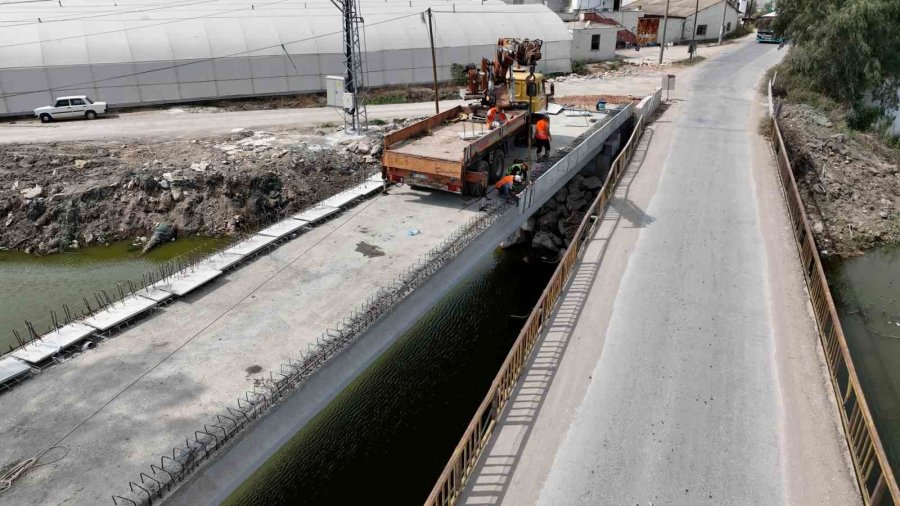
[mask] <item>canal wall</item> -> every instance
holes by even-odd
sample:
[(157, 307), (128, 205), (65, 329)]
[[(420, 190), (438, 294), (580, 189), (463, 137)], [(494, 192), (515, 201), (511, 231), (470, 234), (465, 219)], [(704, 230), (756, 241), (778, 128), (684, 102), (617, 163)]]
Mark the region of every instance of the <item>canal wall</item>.
[[(330, 350), (318, 358), (307, 358), (307, 364), (289, 364), (283, 369), (291, 374), (274, 382), (269, 388), (247, 393), (244, 404), (253, 408), (253, 418), (232, 429), (224, 424), (219, 438), (214, 429), (204, 428), (202, 433), (149, 471), (154, 474), (154, 480), (149, 480), (153, 496), (167, 494), (167, 504), (197, 504), (221, 502), (386, 350), (428, 310), (466, 275), (473, 266), (518, 228), (575, 175), (598, 157), (608, 139), (634, 117), (635, 113), (649, 115), (659, 102), (658, 92), (640, 108), (627, 106), (616, 112), (609, 120), (588, 130), (558, 154), (549, 168), (537, 176), (532, 186), (522, 193), (514, 206), (498, 205), (490, 208), (484, 216), (468, 225), (470, 231), (443, 247), (447, 254), (437, 251), (433, 252), (439, 263), (426, 262), (419, 267), (423, 273), (408, 284), (404, 279), (390, 290), (401, 290), (400, 295), (387, 297), (397, 302), (379, 318), (363, 318), (364, 330), (358, 332), (358, 323), (333, 331), (326, 345)], [(215, 454), (215, 458), (200, 468), (199, 461)], [(141, 501), (141, 493), (131, 493), (128, 500)], [(253, 423), (249, 430), (240, 429)]]

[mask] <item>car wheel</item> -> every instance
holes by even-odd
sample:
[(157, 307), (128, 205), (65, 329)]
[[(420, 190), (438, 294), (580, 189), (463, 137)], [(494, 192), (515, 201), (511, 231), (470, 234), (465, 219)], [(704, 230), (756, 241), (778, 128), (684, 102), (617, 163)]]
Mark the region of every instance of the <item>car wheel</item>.
[(48, 123), (52, 121), (52, 117), (49, 114), (45, 113), (41, 114), (39, 118), (42, 123)]
[(97, 115), (95, 111), (90, 110), (85, 113), (85, 115), (86, 119), (91, 120), (96, 119)]

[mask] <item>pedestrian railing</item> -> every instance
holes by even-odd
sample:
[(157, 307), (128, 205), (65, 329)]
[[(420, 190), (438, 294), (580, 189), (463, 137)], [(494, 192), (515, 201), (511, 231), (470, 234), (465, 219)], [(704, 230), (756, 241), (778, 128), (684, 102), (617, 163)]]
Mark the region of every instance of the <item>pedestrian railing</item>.
[(833, 300), (787, 153), (776, 113), (772, 118), (772, 143), (796, 242), (830, 376), (859, 487), (865, 504), (874, 506), (889, 505), (900, 506), (900, 490), (880, 439), (856, 372)]
[(426, 501), (427, 506), (454, 504), (467, 482), (496, 426), (498, 420), (546, 324), (584, 249), (584, 242), (596, 229), (618, 182), (633, 154), (644, 127), (645, 122), (642, 116), (637, 116), (636, 125), (626, 145), (613, 162), (606, 181), (580, 223), (579, 227), (550, 280), (524, 325), (492, 384)]

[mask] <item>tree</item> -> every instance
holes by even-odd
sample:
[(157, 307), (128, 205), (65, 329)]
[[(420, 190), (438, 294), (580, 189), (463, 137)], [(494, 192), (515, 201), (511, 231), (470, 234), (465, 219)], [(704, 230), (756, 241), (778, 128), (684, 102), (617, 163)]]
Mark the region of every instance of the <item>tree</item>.
[(849, 105), (858, 111), (864, 110), (867, 92), (886, 108), (896, 108), (898, 100), (897, 93), (900, 83), (900, 0), (779, 0), (775, 30), (792, 42), (793, 46), (785, 61), (790, 70), (807, 79), (813, 89), (841, 103)]

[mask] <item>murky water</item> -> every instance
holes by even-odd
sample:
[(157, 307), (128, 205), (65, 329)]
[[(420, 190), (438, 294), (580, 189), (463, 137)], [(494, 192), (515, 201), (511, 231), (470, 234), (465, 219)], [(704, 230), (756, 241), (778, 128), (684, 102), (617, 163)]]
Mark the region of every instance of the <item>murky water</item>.
[(225, 502), (229, 505), (324, 504), (422, 504), (481, 401), (521, 327), (555, 267), (548, 264), (525, 264), (512, 253), (497, 251), (492, 258), (488, 258), (326, 408), (280, 450)]
[(900, 247), (888, 247), (867, 253), (863, 256), (832, 263), (829, 267), (829, 276), (842, 324), (855, 365), (884, 446), (896, 475), (900, 473)]
[(67, 305), (74, 314), (85, 308), (82, 298), (88, 298), (93, 308), (97, 306), (92, 294), (105, 289), (110, 296), (118, 293), (116, 282), (127, 288), (127, 280), (140, 280), (142, 275), (160, 263), (190, 251), (211, 251), (223, 244), (223, 240), (200, 237), (189, 237), (165, 244), (144, 255), (127, 241), (104, 247), (90, 247), (47, 256), (35, 256), (17, 252), (0, 252), (0, 353), (7, 351), (9, 346), (17, 346), (12, 331), (17, 329), (24, 338), (27, 334), (24, 321), (32, 322), (37, 333), (45, 332), (51, 323), (50, 310), (56, 311), (59, 319), (63, 319), (63, 304)]

